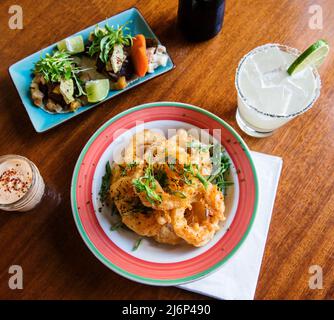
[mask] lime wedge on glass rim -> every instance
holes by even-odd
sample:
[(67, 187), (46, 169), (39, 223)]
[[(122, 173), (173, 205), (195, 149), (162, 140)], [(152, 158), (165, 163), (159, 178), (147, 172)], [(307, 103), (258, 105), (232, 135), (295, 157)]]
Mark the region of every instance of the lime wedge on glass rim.
[(93, 80), (86, 82), (85, 87), (87, 95), (88, 102), (94, 103), (97, 102), (101, 101), (107, 97), (110, 89), (110, 84), (108, 79), (99, 79), (97, 80)]
[(287, 71), (289, 75), (292, 75), (310, 66), (318, 68), (323, 62), (328, 54), (329, 50), (329, 46), (327, 42), (324, 40), (319, 40), (313, 44), (301, 54), (297, 57), (297, 58), (290, 66)]
[(59, 50), (63, 50), (67, 51), (72, 54), (80, 53), (85, 51), (85, 48), (83, 38), (80, 34), (79, 36), (75, 36), (70, 38), (65, 39), (57, 43), (57, 46)]

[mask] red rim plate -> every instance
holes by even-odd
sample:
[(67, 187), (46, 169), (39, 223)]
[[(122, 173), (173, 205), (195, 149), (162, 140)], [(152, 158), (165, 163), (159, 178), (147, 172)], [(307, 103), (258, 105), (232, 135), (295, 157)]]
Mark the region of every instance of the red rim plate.
[[(132, 280), (144, 283), (158, 285), (176, 285), (196, 280), (207, 275), (218, 268), (232, 256), (244, 240), (250, 229), (256, 213), (258, 198), (258, 186), (255, 168), (248, 149), (238, 134), (225, 122), (213, 114), (203, 109), (194, 106), (172, 102), (159, 102), (139, 106), (128, 110), (111, 119), (98, 130), (87, 143), (80, 155), (74, 171), (71, 189), (71, 195), (73, 215), (79, 231), (84, 241), (97, 258), (114, 271)], [(216, 244), (203, 253), (191, 259), (173, 263), (157, 263), (137, 258), (120, 248), (105, 234), (98, 221), (93, 207), (92, 190), (93, 178), (98, 161), (107, 148), (122, 130), (133, 128), (138, 120), (146, 122), (162, 120), (172, 120), (185, 122), (203, 129), (209, 129), (210, 135), (214, 129), (220, 129), (222, 134), (221, 142), (230, 156), (237, 170), (239, 186), (239, 199), (236, 214), (229, 229)]]

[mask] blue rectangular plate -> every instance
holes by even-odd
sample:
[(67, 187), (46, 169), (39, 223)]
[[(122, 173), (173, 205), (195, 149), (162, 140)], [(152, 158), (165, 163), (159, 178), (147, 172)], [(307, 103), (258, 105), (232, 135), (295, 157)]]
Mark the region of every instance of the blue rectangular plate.
[[(91, 104), (82, 107), (74, 113), (54, 114), (50, 114), (39, 108), (34, 105), (31, 99), (29, 90), (32, 79), (32, 72), (34, 65), (40, 58), (41, 54), (52, 52), (56, 47), (56, 43), (31, 55), (10, 66), (9, 71), (11, 77), (15, 85), (24, 106), (36, 131), (41, 132), (48, 130), (96, 106), (107, 100), (128, 90), (144, 82), (169, 71), (175, 67), (170, 57), (169, 58), (166, 66), (157, 68), (154, 73), (145, 75), (144, 77), (137, 79), (129, 84), (127, 88), (119, 91), (110, 91), (108, 97), (104, 100), (95, 104)], [(137, 8), (131, 8), (97, 24), (102, 27), (107, 23), (114, 26), (121, 25), (130, 21), (127, 26), (131, 34), (142, 34), (149, 38), (157, 38)], [(96, 25), (74, 34), (77, 35), (81, 34), (86, 42), (90, 33), (93, 31)]]

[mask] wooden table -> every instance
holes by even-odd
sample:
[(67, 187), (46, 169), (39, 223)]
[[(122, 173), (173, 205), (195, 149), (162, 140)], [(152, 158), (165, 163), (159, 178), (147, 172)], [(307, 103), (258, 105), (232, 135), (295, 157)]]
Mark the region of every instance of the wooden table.
[[(323, 86), (321, 96), (314, 108), (290, 123), (271, 137), (262, 140), (249, 137), (242, 133), (235, 122), (236, 96), (234, 85), (235, 69), (241, 57), (255, 46), (270, 42), (276, 42), (302, 49), (319, 38), (326, 38), (334, 47), (334, 2), (330, 0), (317, 0), (323, 11), (323, 30), (312, 30), (307, 26), (310, 18), (309, 7), (315, 2), (310, 0), (228, 0), (223, 31), (215, 38), (207, 42), (195, 44), (186, 42), (176, 28), (177, 1), (114, 1), (102, 0), (44, 1), (39, 2), (24, 0), (18, 2), (23, 8), (24, 30), (10, 30), (7, 24), (9, 17), (8, 10), (14, 1), (2, 0), (0, 13), (1, 47), (0, 82), (0, 154), (21, 154), (31, 159), (39, 168), (48, 186), (50, 203), (26, 214), (0, 214), (0, 298), (13, 299), (201, 299), (205, 297), (175, 288), (157, 288), (134, 283), (115, 274), (94, 258), (79, 236), (72, 217), (69, 192), (73, 168), (83, 146), (96, 129), (106, 121), (120, 112), (138, 104), (155, 101), (179, 101), (200, 106), (215, 113), (236, 128), (252, 150), (282, 156), (284, 164), (256, 294), (256, 299), (334, 299), (334, 148), (333, 67), (334, 53), (330, 54), (320, 71)], [(155, 32), (168, 49), (177, 67), (172, 72), (123, 94), (84, 114), (56, 128), (41, 134), (35, 132), (7, 72), (9, 66), (22, 58), (75, 32), (92, 25), (134, 5), (139, 8)], [(21, 265), (24, 271), (24, 289), (13, 291), (8, 288), (8, 268), (14, 264)], [(320, 265), (323, 270), (323, 290), (311, 290), (308, 285), (310, 265)]]

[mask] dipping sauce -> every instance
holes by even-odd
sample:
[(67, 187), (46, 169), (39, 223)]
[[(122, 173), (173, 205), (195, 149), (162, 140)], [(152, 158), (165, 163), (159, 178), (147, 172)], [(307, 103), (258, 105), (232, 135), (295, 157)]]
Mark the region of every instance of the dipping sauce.
[(7, 211), (27, 211), (33, 209), (41, 200), (43, 196), (45, 188), (44, 182), (36, 166), (29, 160), (23, 157), (16, 155), (0, 156), (0, 209)]
[(30, 165), (26, 162), (19, 159), (10, 159), (0, 164), (0, 204), (10, 204), (15, 202), (22, 198), (27, 192), (31, 186), (32, 182), (32, 171)]

